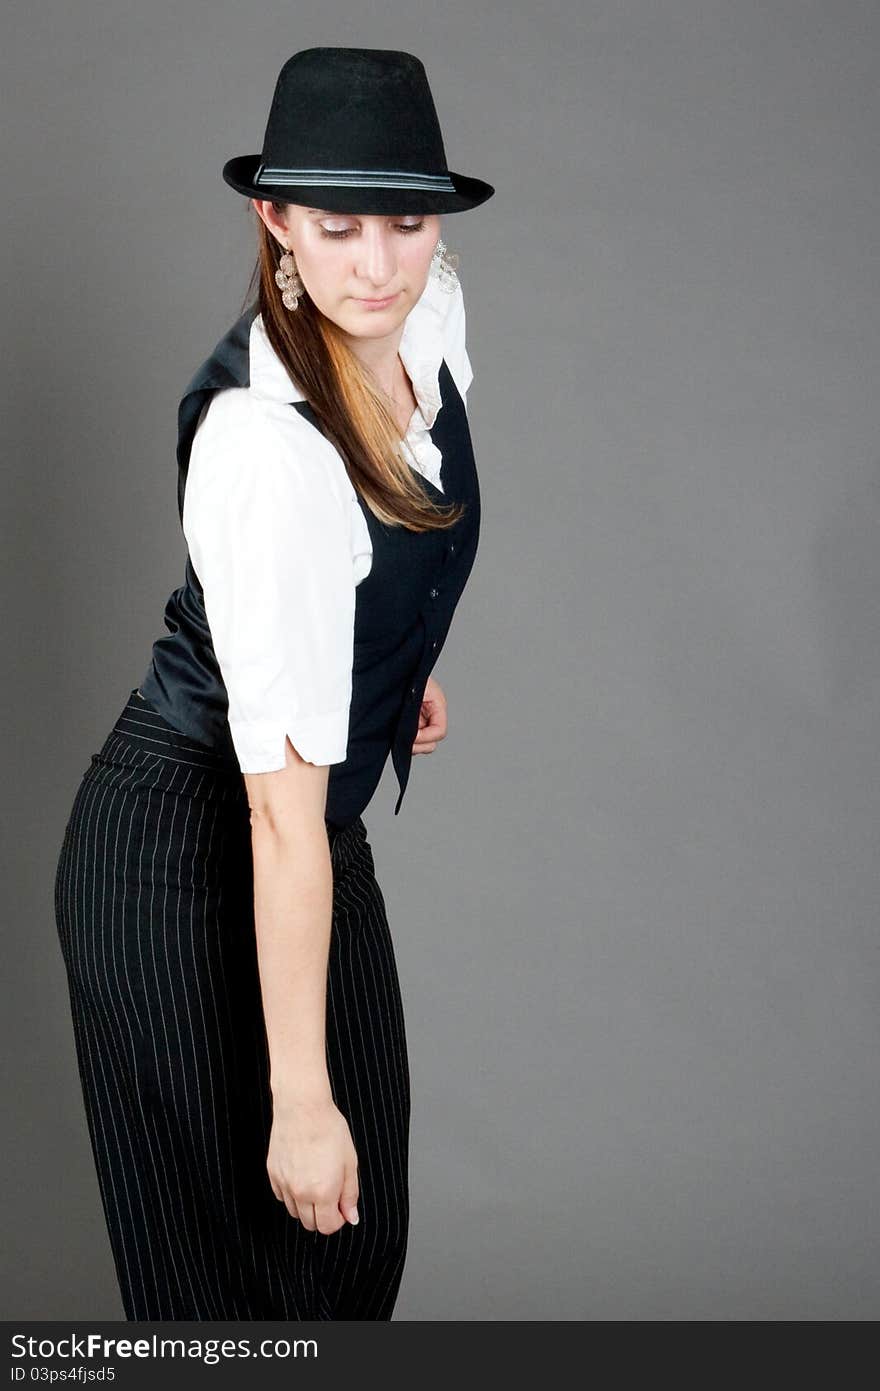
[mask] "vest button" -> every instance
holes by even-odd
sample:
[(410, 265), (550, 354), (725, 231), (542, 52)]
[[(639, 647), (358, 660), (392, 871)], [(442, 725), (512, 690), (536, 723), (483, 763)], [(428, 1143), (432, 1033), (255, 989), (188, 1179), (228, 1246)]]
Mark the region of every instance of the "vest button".
[(429, 592), (431, 598), (436, 598), (439, 592), (437, 588), (431, 588)]
[(454, 552), (456, 548), (454, 542), (451, 542), (449, 546), (449, 551), (450, 553)]
[(431, 645), (432, 649), (432, 650), (436, 650), (438, 646), (438, 641), (434, 640)]

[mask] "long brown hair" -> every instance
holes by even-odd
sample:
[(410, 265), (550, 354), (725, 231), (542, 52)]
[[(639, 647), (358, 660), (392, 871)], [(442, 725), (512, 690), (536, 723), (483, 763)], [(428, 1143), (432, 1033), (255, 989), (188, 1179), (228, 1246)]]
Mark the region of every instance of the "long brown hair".
[[(337, 325), (318, 310), (306, 291), (301, 297), (296, 312), (285, 310), (275, 278), (282, 250), (249, 199), (247, 205), (257, 222), (258, 254), (245, 297), (245, 305), (252, 303), (256, 290), (263, 323), (270, 344), (316, 414), (326, 434), (340, 452), (352, 484), (379, 520), (389, 525), (401, 525), (413, 531), (444, 530), (454, 525), (464, 513), (464, 504), (438, 505), (431, 499), (401, 451), (401, 433), (383, 392), (347, 343)], [(277, 212), (286, 211), (287, 203), (272, 202)]]

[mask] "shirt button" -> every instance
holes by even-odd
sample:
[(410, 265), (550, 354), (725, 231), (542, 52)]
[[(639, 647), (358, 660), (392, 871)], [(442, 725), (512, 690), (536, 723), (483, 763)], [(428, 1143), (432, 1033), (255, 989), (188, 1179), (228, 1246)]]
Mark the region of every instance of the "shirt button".
[(438, 596), (439, 590), (436, 588), (431, 588), (430, 592), (430, 597), (435, 598)]

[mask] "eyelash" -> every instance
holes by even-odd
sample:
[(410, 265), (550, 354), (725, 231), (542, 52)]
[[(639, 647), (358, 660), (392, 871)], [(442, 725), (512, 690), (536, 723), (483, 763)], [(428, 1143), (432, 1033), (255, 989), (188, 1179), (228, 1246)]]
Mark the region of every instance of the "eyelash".
[[(340, 231), (333, 231), (322, 228), (320, 228), (322, 237), (333, 239), (343, 239), (348, 237), (356, 229), (347, 229)], [(423, 221), (416, 224), (397, 224), (398, 230), (405, 234), (415, 233), (421, 231), (425, 225)]]

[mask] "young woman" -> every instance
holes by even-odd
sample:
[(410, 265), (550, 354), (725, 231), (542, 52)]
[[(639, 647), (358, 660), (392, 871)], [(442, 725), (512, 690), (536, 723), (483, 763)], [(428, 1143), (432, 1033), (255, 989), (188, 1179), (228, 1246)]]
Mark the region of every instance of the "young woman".
[(179, 406), (178, 501), (188, 552), (184, 584), (171, 595), (147, 671), (82, 777), (66, 829), (56, 874), (55, 905), (90, 1136), (127, 1319), (390, 1319), (403, 1273), (408, 1227), (409, 1080), (404, 1022), (393, 948), (363, 817), (390, 754), (403, 800), (413, 753), (433, 751), (446, 732), (446, 699), (431, 675), (476, 555), (481, 502), (464, 404), (471, 374), (460, 285), (440, 234), (440, 215), (478, 206), (495, 192), (490, 184), (450, 172), (424, 67), (413, 55), (383, 49), (314, 48), (292, 55), (279, 73), (261, 154), (230, 159), (222, 173), (258, 216), (258, 293), (191, 379)]

